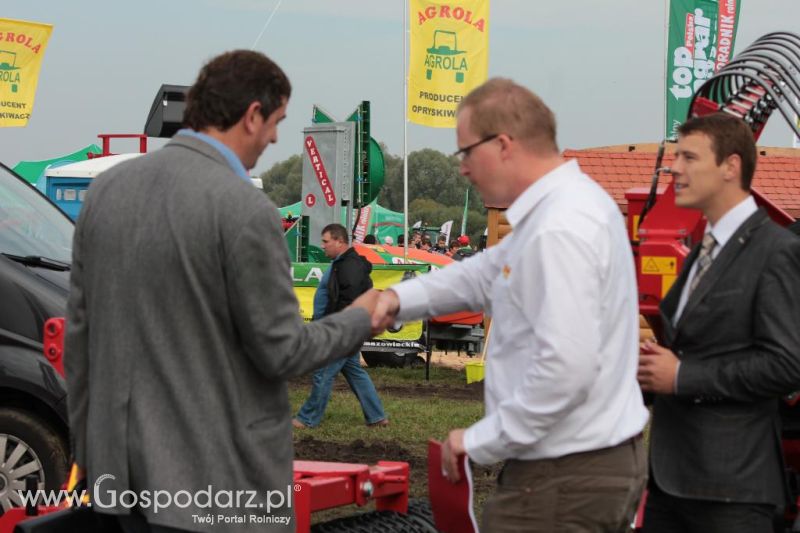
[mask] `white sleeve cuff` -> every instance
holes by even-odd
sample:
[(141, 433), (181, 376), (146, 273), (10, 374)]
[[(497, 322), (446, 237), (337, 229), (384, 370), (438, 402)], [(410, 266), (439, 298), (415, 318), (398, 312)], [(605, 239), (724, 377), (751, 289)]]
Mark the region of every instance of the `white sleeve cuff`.
[(420, 279), (410, 279), (390, 287), (397, 295), (400, 303), (400, 307), (397, 320), (404, 321), (426, 318), (430, 315), (429, 299), (425, 287)]
[(499, 435), (499, 429), (495, 427), (496, 416), (490, 416), (482, 419), (468, 428), (464, 434), (464, 444), (465, 450), (470, 459), (479, 464), (487, 465), (499, 462), (507, 458), (502, 453), (505, 448), (496, 436)]

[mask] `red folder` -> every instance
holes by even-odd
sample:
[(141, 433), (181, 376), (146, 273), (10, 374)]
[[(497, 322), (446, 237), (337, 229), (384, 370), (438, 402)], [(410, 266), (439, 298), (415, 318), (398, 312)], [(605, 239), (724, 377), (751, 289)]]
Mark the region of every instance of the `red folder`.
[(442, 443), (431, 439), (428, 444), (428, 483), (429, 495), (435, 523), (437, 530), (443, 533), (477, 533), (478, 529), (473, 508), (473, 482), (468, 458), (465, 454), (460, 458), (459, 465), (460, 482), (452, 483), (444, 477), (441, 464), (441, 453)]

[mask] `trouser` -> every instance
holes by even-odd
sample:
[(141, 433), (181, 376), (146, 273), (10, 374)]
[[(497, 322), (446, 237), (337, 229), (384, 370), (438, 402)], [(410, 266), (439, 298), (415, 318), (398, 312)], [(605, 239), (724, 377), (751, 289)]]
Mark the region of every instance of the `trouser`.
[(349, 386), (359, 400), (364, 417), (367, 424), (373, 424), (386, 418), (383, 407), (373, 383), (368, 374), (360, 365), (360, 354), (356, 353), (355, 355), (337, 360), (330, 364), (317, 370), (313, 375), (313, 382), (311, 394), (296, 416), (297, 420), (310, 427), (317, 427), (321, 422), (330, 397), (334, 381), (338, 373), (342, 372)]
[(746, 503), (729, 503), (676, 497), (662, 491), (653, 480), (649, 485), (648, 497), (645, 507), (642, 533), (773, 533), (773, 523), (776, 513), (776, 506), (768, 504)]
[(481, 531), (485, 533), (558, 532), (571, 533), (628, 532), (647, 480), (647, 457), (642, 437), (636, 436), (615, 447), (567, 455), (559, 458), (527, 461), (511, 460), (506, 462), (499, 476), (496, 492), (488, 498), (484, 508)]

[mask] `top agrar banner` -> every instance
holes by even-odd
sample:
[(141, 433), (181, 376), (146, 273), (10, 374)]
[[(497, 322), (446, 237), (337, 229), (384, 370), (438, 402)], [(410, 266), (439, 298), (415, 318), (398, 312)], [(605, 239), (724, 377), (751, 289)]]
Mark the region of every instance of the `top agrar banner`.
[(434, 127), (454, 127), (456, 108), (464, 96), (487, 79), (488, 67), (489, 0), (410, 0), (410, 56), (408, 78), (408, 116), (410, 121), (422, 125)]
[(40, 67), (52, 29), (52, 25), (0, 18), (0, 127), (19, 127), (26, 126), (32, 112)]
[(670, 4), (666, 83), (666, 125), (665, 138), (672, 140), (677, 139), (677, 128), (686, 120), (692, 96), (712, 75), (732, 59), (736, 30), (742, 0), (671, 0)]

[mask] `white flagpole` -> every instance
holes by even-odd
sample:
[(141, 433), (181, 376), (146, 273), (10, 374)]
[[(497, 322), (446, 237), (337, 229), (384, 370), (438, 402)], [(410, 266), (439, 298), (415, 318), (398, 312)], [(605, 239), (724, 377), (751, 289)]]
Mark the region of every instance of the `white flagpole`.
[(408, 33), (409, 31), (408, 18), (409, 11), (408, 0), (404, 0), (403, 31), (403, 62), (404, 70), (403, 74), (404, 80), (403, 90), (404, 112), (404, 118), (403, 122), (404, 128), (403, 153), (404, 153), (403, 164), (403, 186), (404, 242), (403, 253), (404, 263), (408, 262), (408, 208)]

